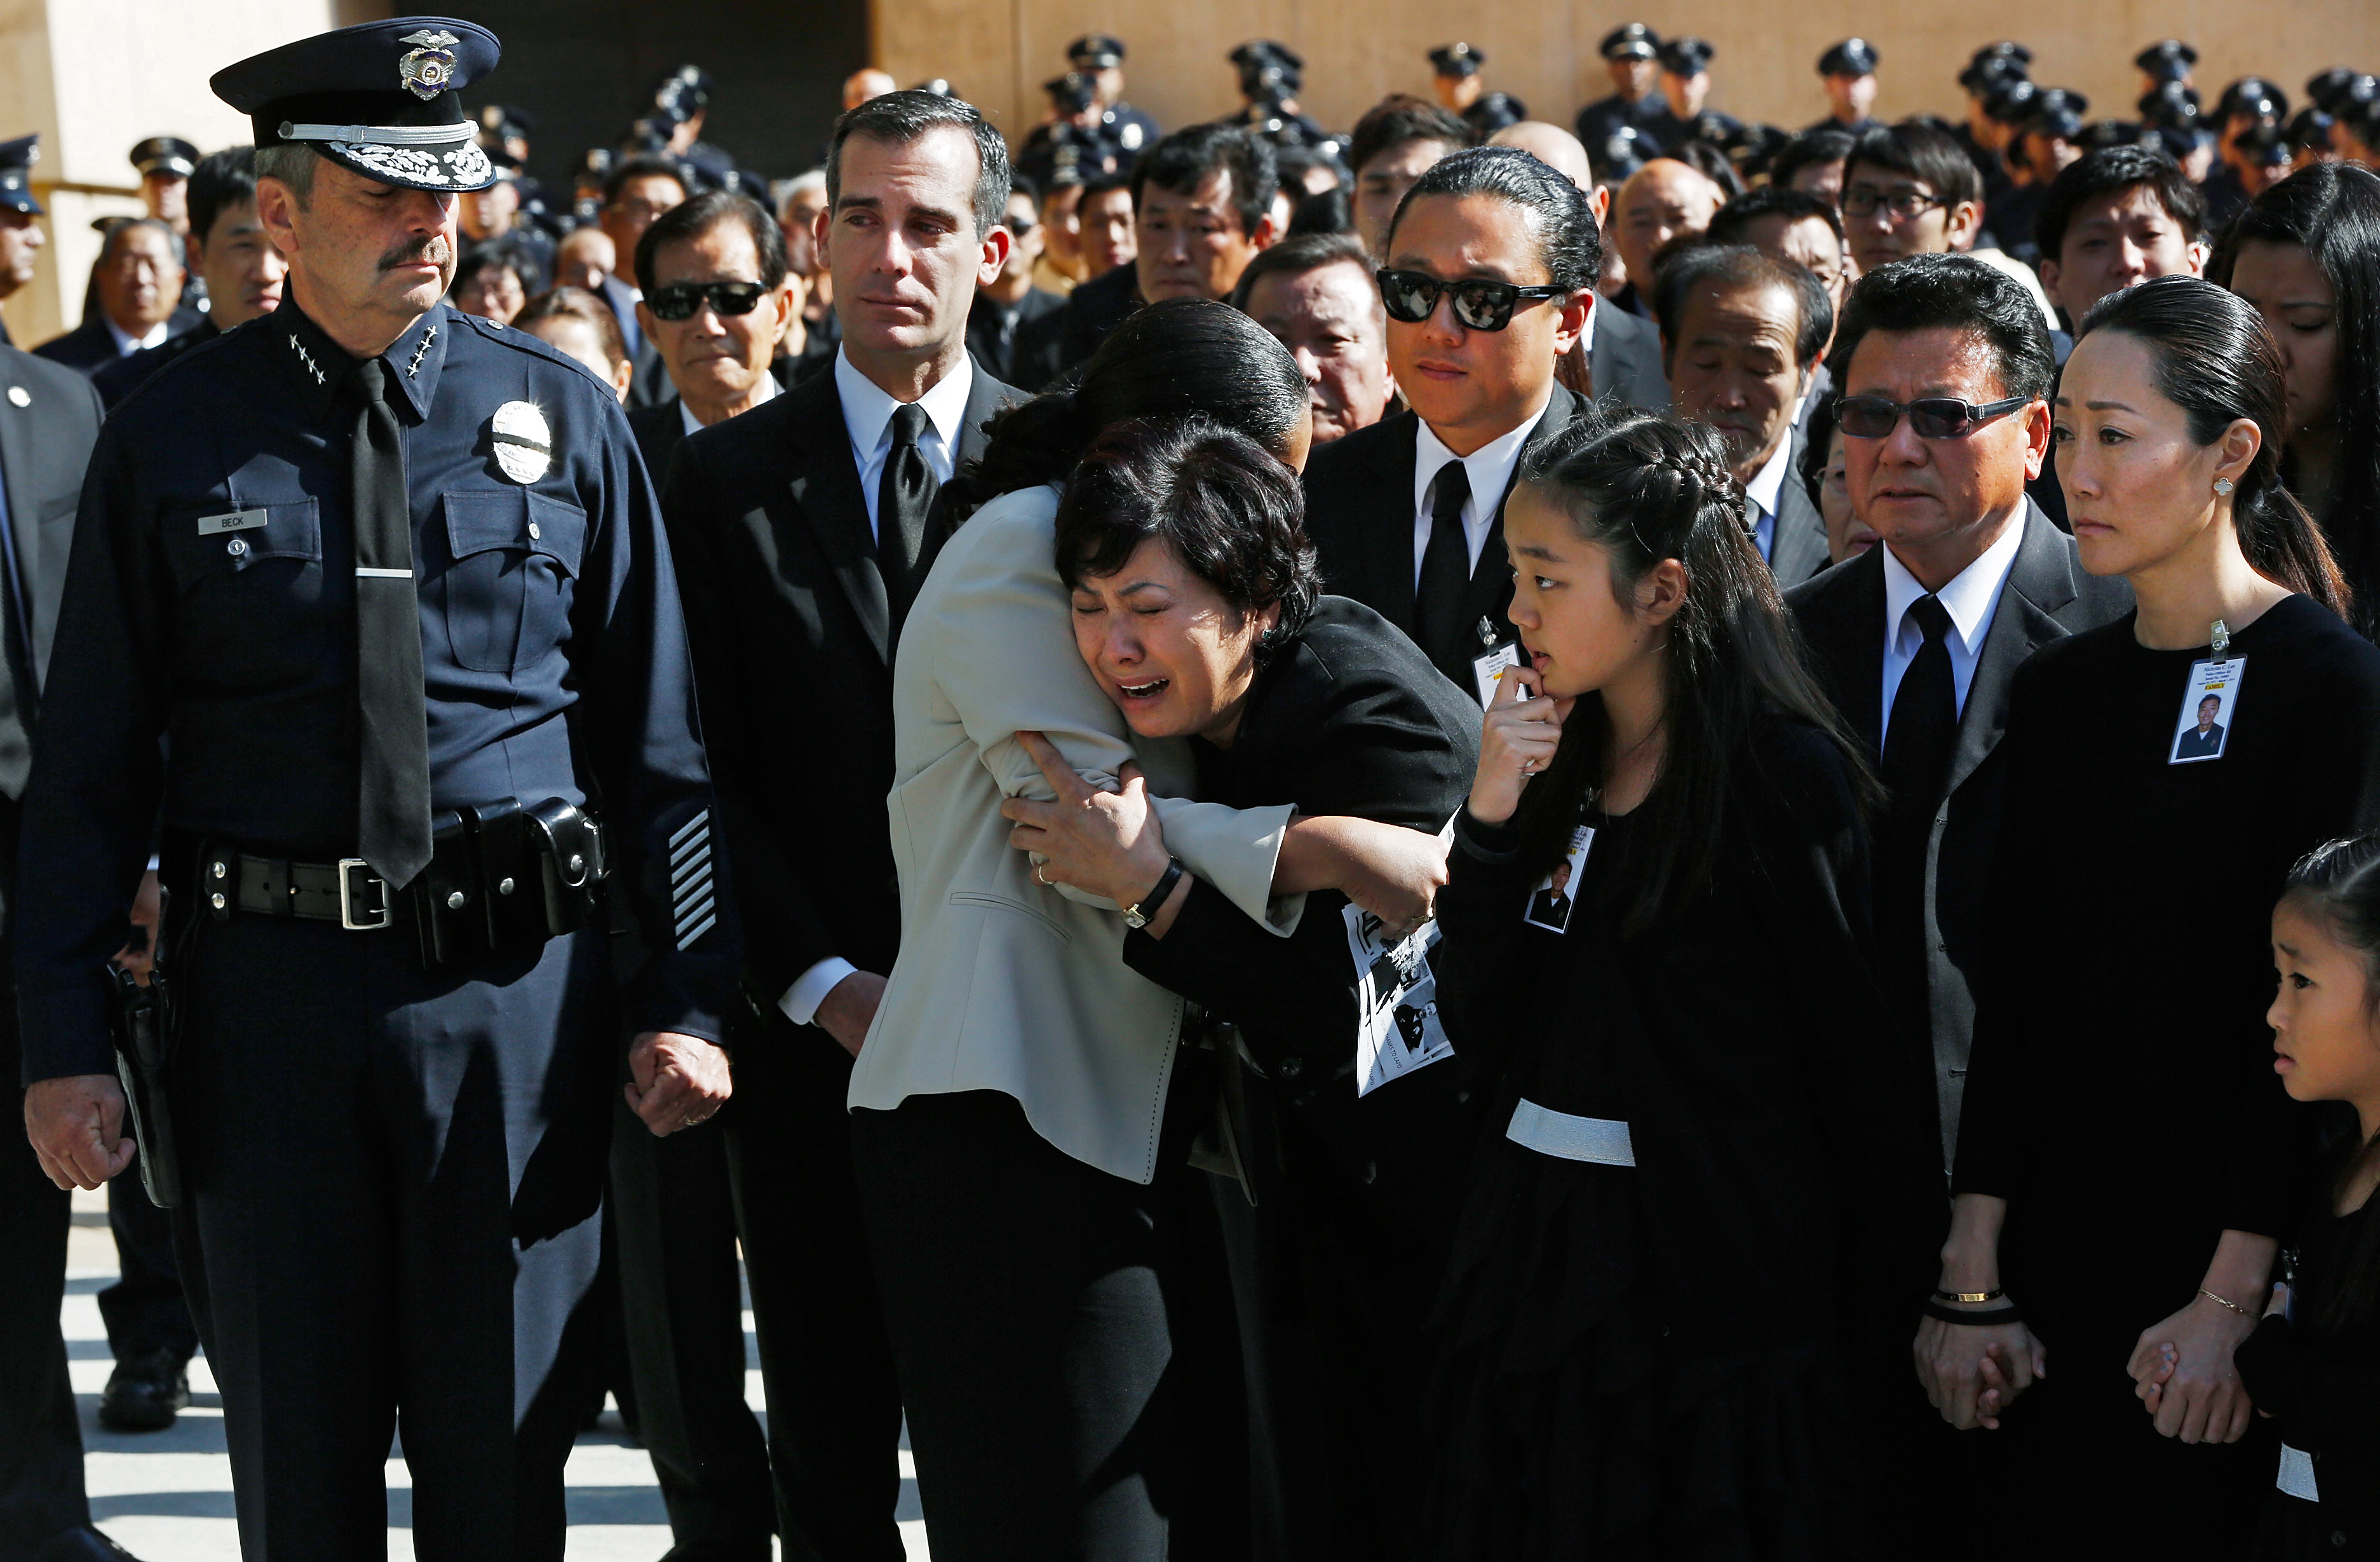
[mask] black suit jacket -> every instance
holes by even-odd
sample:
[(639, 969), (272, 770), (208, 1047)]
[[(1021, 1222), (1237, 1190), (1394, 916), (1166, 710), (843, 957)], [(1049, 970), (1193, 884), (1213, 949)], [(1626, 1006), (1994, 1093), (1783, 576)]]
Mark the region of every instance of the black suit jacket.
[[(1054, 361), (1053, 381), (1086, 361), (1112, 330), (1141, 307), (1135, 263), (1127, 262), (1079, 286), (1068, 297), (1062, 310), (1036, 323), (1032, 333), (1020, 342), (1020, 354), (1029, 348), (1037, 365)], [(1044, 334), (1054, 332), (1054, 341), (1044, 340)]]
[[(1970, 684), (1944, 791), (1928, 843), (1924, 938), (1930, 1037), (1945, 1167), (1955, 1150), (1958, 1114), (1972, 1041), (1975, 1003), (1968, 983), (1986, 933), (1982, 910), (2003, 808), (2007, 777), (1998, 755), (2015, 670), (2041, 645), (2118, 619), (2132, 607), (2131, 591), (2122, 580), (2093, 578), (2081, 567), (2076, 544), (2030, 503), (2023, 516), (2024, 531)], [(1884, 543), (1791, 591), (1787, 596), (1816, 675), (1874, 762), (1878, 758), (1885, 652)]]
[[(1305, 475), (1307, 531), (1318, 553), (1324, 590), (1361, 601), (1418, 642), (1415, 598), (1415, 466), (1419, 420), (1408, 409), (1315, 450)], [(1477, 689), (1471, 662), (1489, 646), (1513, 638), (1508, 613), (1512, 583), (1502, 532), (1503, 504), (1510, 489), (1497, 499), (1496, 513), (1473, 572), (1458, 629), (1446, 643), (1421, 648), (1445, 676), (1475, 700)], [(1523, 448), (1523, 458), (1563, 427), (1586, 405), (1582, 398), (1557, 384), (1548, 409)], [(1484, 641), (1478, 628), (1484, 619), (1493, 638)]]
[(630, 408), (625, 415), (642, 458), (657, 491), (662, 490), (666, 483), (674, 454), (686, 437), (680, 402), (674, 395), (661, 402)]
[(1658, 324), (1598, 298), (1595, 306), (1594, 332), (1589, 349), (1589, 370), (1597, 399), (1610, 399), (1652, 411), (1668, 411), (1672, 397), (1663, 370)]
[[(891, 665), (895, 632), (833, 375), (822, 372), (759, 408), (682, 439), (668, 470), (662, 499), (685, 607), (702, 723), (741, 909), (747, 914), (746, 975), (754, 1001), (769, 1007), (818, 960), (839, 955), (865, 971), (889, 972), (899, 944), (898, 892), (884, 802), (894, 775)], [(1019, 395), (977, 367), (956, 458), (961, 468), (983, 450), (982, 424)], [(929, 559), (950, 531), (946, 513), (928, 535)]]
[[(20, 672), (13, 702), (0, 700), (0, 750), (21, 775), (38, 707), (38, 689), (46, 675), (86, 468), (103, 420), (100, 397), (84, 376), (11, 348), (0, 346), (0, 481), (5, 486), (16, 565), (29, 606), (30, 689)], [(18, 797), (0, 789), (0, 920), (12, 905)]]
[(125, 356), (120, 353), (103, 318), (95, 315), (71, 330), (35, 348), (33, 355), (88, 375)]
[(107, 409), (113, 410), (118, 403), (150, 378), (186, 353), (223, 334), (211, 320), (203, 319), (197, 326), (173, 336), (162, 344), (99, 366), (91, 372), (91, 381)]
[[(1012, 315), (979, 290), (970, 310), (966, 346), (978, 362), (1002, 381), (1036, 391), (1056, 377), (1055, 339), (1049, 326), (1041, 323), (1062, 314), (1068, 302), (1065, 297), (1038, 288), (1027, 289)], [(1008, 323), (1003, 340), (1003, 319)]]
[(1786, 470), (1778, 494), (1778, 509), (1769, 558), (1772, 575), (1780, 590), (1788, 590), (1808, 580), (1828, 567), (1829, 555), (1823, 515), (1812, 500), (1801, 475), (1802, 459), (1807, 445), (1807, 425), (1796, 423), (1790, 434)]

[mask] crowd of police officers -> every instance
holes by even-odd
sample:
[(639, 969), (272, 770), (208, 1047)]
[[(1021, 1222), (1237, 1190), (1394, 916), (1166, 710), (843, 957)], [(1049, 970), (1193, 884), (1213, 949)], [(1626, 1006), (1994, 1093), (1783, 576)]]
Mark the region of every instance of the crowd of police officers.
[[(409, 18), (309, 38), (223, 69), (212, 85), (255, 128), (244, 225), (218, 226), (225, 197), (188, 141), (152, 136), (132, 149), (148, 216), (111, 219), (79, 323), (33, 354), (0, 349), (0, 898), (18, 1005), (0, 1022), (27, 1082), (30, 1155), (11, 1164), (0, 1249), (0, 1559), (124, 1556), (89, 1520), (56, 1312), (68, 1188), (118, 1181), (110, 1203), (125, 1275), (103, 1304), (118, 1363), (99, 1412), (117, 1431), (171, 1424), (200, 1338), (224, 1397), (244, 1548), (258, 1557), (382, 1555), (382, 1462), (395, 1429), (414, 1469), (413, 1540), (422, 1556), (559, 1556), (561, 1471), (601, 1357), (607, 1092), (659, 1137), (704, 1123), (727, 1098), (738, 947), (655, 485), (614, 397), (553, 351), (441, 301), (458, 260), (447, 201), (499, 189), (459, 236), (544, 290), (568, 262), (564, 242), (619, 203), (618, 173), (661, 165), (687, 195), (737, 191), (786, 214), (801, 203), (702, 138), (715, 81), (691, 65), (666, 77), (617, 147), (588, 152), (563, 189), (529, 178), (530, 111), (462, 100), (497, 64), (497, 40), (465, 21)], [(1959, 76), (1970, 111), (1954, 131), (1983, 174), (1989, 226), (2019, 250), (2044, 187), (2084, 151), (2128, 144), (2161, 148), (2206, 189), (2211, 227), (2296, 164), (2380, 149), (2380, 79), (2341, 67), (2313, 77), (2303, 106), (2255, 76), (2203, 101), (2190, 44), (2168, 39), (2142, 52), (2135, 116), (2094, 118), (2081, 92), (2036, 84), (2022, 43), (1981, 48)], [(1742, 185), (1765, 176), (1797, 138), (1712, 106), (1714, 43), (1628, 22), (1600, 41), (1613, 90), (1574, 116), (1599, 186), (1668, 155)], [(1116, 189), (1160, 128), (1123, 97), (1124, 43), (1096, 33), (1072, 43), (1043, 122), (1017, 142), (1021, 238), (1059, 192)], [(1308, 193), (1354, 185), (1350, 141), (1305, 111), (1301, 55), (1276, 41), (1232, 50), (1242, 104), (1225, 119), (1272, 142)], [(1488, 85), (1488, 53), (1461, 41), (1428, 52), (1437, 103), (1484, 138), (1532, 118), (1527, 104)], [(27, 281), (42, 241), (31, 137), (0, 143), (0, 297)], [(1881, 52), (1851, 37), (1815, 62), (1831, 111), (1802, 132), (1868, 130)], [(210, 298), (197, 254), (241, 241), (259, 256), (241, 298)], [(614, 253), (612, 270), (636, 327), (634, 255)], [(846, 108), (895, 84), (865, 70), (845, 88)], [(808, 314), (830, 352), (835, 320), (814, 293)]]

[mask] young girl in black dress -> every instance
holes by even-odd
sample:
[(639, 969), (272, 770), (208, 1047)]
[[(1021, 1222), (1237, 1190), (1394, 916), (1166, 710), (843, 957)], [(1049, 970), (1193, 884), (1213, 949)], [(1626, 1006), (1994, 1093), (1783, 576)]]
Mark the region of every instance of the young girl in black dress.
[(2256, 1552), (2259, 1562), (2380, 1557), (2380, 1213), (2370, 1202), (2380, 1178), (2380, 836), (2331, 842), (2299, 863), (2272, 918), (2272, 948), (2280, 985), (2267, 1016), (2276, 1032), (2274, 1065), (2292, 1100), (2334, 1104), (2335, 1172), (2301, 1232), (2293, 1284), (2277, 1285), (2259, 1328), (2236, 1352), (2237, 1367), (2261, 1411), (2275, 1417), (2283, 1447)]
[[(1512, 614), (1530, 658), (1500, 683), (1439, 905), (1441, 1010), (1458, 1051), (1485, 1081), (1490, 1127), (1439, 1312), (1442, 1357), (1434, 1392), (1433, 1555), (1451, 1559), (1806, 1558), (1862, 1555), (1864, 1506), (1858, 1385), (1876, 1380), (1860, 1343), (1900, 1336), (1922, 1300), (1941, 1204), (1925, 1077), (1880, 1012), (1867, 944), (1863, 802), (1873, 787), (1839, 724), (1797, 663), (1779, 596), (1745, 527), (1745, 501), (1715, 434), (1638, 411), (1585, 416), (1547, 445), (1511, 497), (1504, 525), (1517, 579)], [(1569, 910), (1557, 925), (1541, 893), (1567, 861)]]
[(1981, 1523), (2001, 1544), (2082, 1555), (2237, 1558), (2248, 1543), (2276, 1454), (2234, 1368), (2234, 1351), (2254, 1327), (2278, 1243), (2296, 1221), (2313, 1128), (2274, 1079), (2264, 1011), (2271, 992), (2265, 917), (2292, 863), (2318, 843), (2362, 828), (2380, 799), (2380, 654), (2340, 619), (2348, 597), (2318, 531), (2278, 477), (2285, 375), (2254, 310), (2212, 284), (2177, 275), (2111, 295), (2087, 319), (2053, 404), (2060, 475), (2084, 568), (2133, 585), (2135, 615), (2044, 648), (2018, 673), (2004, 739), (2009, 786), (1957, 1165), (1953, 1228), (1916, 1349), (1920, 1379), (1952, 1424), (1997, 1428), (1973, 1445), (1992, 1488), (2008, 1495)]

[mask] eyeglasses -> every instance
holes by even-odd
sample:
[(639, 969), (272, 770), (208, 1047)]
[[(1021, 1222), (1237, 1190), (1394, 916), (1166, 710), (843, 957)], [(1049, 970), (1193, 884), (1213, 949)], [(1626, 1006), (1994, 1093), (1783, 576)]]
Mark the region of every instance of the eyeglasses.
[(704, 284), (676, 284), (654, 289), (644, 300), (657, 319), (676, 323), (691, 318), (706, 300), (718, 316), (739, 316), (750, 313), (769, 289), (758, 281), (722, 281)]
[(1498, 333), (1507, 327), (1514, 311), (1523, 302), (1566, 297), (1575, 289), (1547, 286), (1524, 287), (1482, 278), (1446, 283), (1420, 272), (1383, 269), (1375, 274), (1389, 317), (1403, 323), (1423, 323), (1430, 318), (1441, 295), (1451, 295), (1454, 318), (1466, 328)]
[(1002, 219), (1003, 225), (1009, 228), (1014, 238), (1021, 238), (1034, 231), (1039, 225), (1035, 218), (1012, 214)]
[(1882, 439), (1891, 435), (1905, 412), (1916, 435), (1925, 440), (1962, 439), (1982, 425), (2028, 405), (2034, 397), (2016, 397), (1978, 406), (1949, 397), (1925, 397), (1904, 404), (1876, 397), (1852, 397), (1840, 399), (1836, 406), (1836, 425), (1845, 436), (1865, 439)]
[(1846, 217), (1870, 218), (1881, 208), (1888, 208), (1895, 220), (1912, 220), (1935, 208), (1950, 204), (1946, 197), (1915, 190), (1902, 190), (1888, 195), (1871, 189), (1858, 188), (1844, 192), (1841, 210)]

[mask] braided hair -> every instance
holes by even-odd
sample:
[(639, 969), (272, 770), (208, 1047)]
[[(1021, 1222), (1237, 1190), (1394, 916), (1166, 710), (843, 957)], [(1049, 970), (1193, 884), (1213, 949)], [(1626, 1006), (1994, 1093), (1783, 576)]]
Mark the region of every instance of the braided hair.
[[(1872, 809), (1877, 790), (1857, 746), (1804, 666), (1778, 587), (1754, 540), (1749, 503), (1716, 431), (1654, 413), (1606, 406), (1585, 413), (1531, 455), (1520, 480), (1568, 522), (1581, 540), (1607, 551), (1614, 596), (1632, 608), (1640, 581), (1664, 560), (1678, 560), (1687, 577), (1684, 600), (1668, 624), (1665, 657), (1665, 745), (1659, 778), (1642, 806), (1633, 878), (1639, 891), (1621, 919), (1625, 933), (1640, 933), (1709, 888), (1723, 843), (1714, 823), (1726, 815), (1742, 764), (1759, 764), (1756, 728), (1778, 716), (1815, 728), (1837, 748), (1860, 806)], [(1589, 693), (1574, 708), (1546, 775), (1524, 793), (1519, 816), (1524, 858), (1542, 872), (1565, 853), (1582, 797), (1605, 773), (1607, 732), (1598, 695)]]

